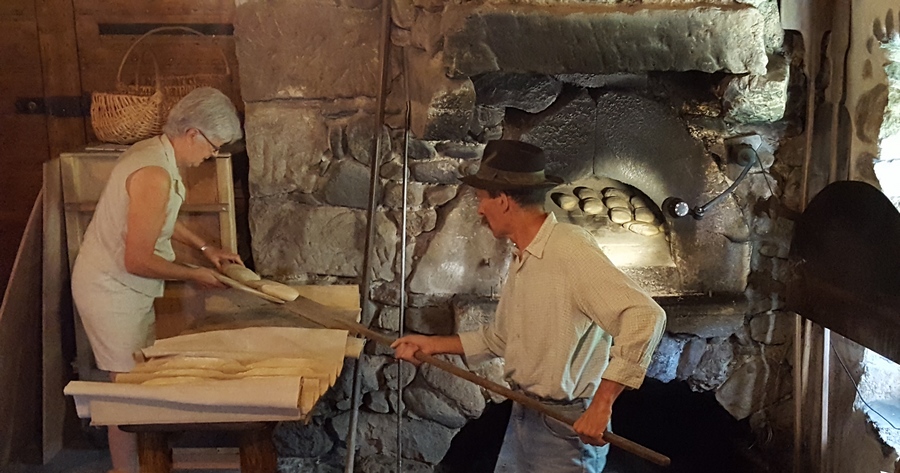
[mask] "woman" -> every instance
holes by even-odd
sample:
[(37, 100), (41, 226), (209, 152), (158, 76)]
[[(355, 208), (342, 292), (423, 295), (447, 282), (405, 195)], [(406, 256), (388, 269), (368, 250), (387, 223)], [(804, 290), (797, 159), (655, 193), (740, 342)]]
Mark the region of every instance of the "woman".
[[(211, 268), (191, 268), (174, 263), (173, 239), (197, 249), (218, 268), (226, 262), (242, 264), (239, 256), (211, 245), (176, 220), (186, 192), (178, 168), (197, 166), (208, 158), (216, 156), (221, 146), (241, 138), (242, 134), (234, 105), (224, 94), (213, 88), (197, 88), (172, 107), (162, 135), (133, 144), (118, 160), (102, 193), (78, 254), (72, 276), (73, 297), (93, 350), (98, 368), (109, 371), (112, 379), (119, 373), (130, 371), (134, 366), (132, 355), (135, 351), (150, 345), (154, 338), (154, 299), (163, 295), (164, 279), (195, 282), (204, 287), (221, 287)], [(114, 471), (138, 472), (135, 436), (110, 425), (108, 435)]]

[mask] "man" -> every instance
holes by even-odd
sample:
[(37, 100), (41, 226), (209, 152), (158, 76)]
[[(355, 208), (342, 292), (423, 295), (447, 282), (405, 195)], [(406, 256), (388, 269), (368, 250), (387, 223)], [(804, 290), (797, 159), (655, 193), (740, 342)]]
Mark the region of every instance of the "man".
[(508, 238), (516, 247), (516, 257), (503, 286), (494, 321), (477, 331), (448, 336), (411, 335), (400, 338), (393, 345), (397, 357), (417, 364), (414, 354), (419, 351), (429, 355), (444, 353), (464, 355), (470, 365), (496, 356), (504, 356), (507, 381), (515, 389), (578, 418), (573, 428), (514, 403), (495, 472), (601, 472), (605, 466), (608, 447), (602, 436), (610, 421), (613, 402), (625, 388), (639, 388), (665, 325), (664, 311), (636, 284), (612, 265), (589, 233), (577, 226), (560, 223), (543, 209), (546, 192), (562, 180), (544, 174), (545, 160), (542, 149), (520, 141), (500, 140), (488, 142), (478, 173), (461, 179), (476, 190), (480, 214), (497, 238)]

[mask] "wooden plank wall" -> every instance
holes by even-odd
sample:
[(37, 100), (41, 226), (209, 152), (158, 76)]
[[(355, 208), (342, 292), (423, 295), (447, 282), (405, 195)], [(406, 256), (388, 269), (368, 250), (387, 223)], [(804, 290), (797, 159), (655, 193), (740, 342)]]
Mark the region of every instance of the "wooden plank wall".
[(151, 53), (160, 67), (160, 74), (164, 76), (191, 74), (224, 74), (228, 69), (231, 75), (223, 90), (242, 110), (232, 28), (234, 0), (74, 0), (76, 26), (83, 91), (88, 94), (95, 91), (103, 92), (115, 90), (117, 71), (129, 47), (145, 32), (155, 27), (171, 25), (187, 26), (215, 36), (194, 36), (176, 32), (165, 32), (152, 35), (141, 42), (128, 58), (123, 69), (122, 82), (130, 85), (137, 80), (152, 84), (153, 72)]
[(35, 0), (2, 0), (0, 4), (0, 170), (0, 265), (0, 294), (3, 294), (32, 204), (41, 187), (41, 164), (49, 155), (46, 117), (42, 115), (27, 115), (16, 113), (15, 102), (22, 97), (43, 97), (42, 67), (35, 4)]
[[(96, 91), (112, 91), (115, 87), (117, 69), (127, 49), (140, 35), (156, 26), (181, 25), (193, 27), (216, 37), (199, 37), (165, 34), (148, 38), (139, 49), (152, 52), (158, 60), (162, 74), (224, 73), (226, 62), (232, 75), (223, 90), (242, 109), (232, 29), (235, 0), (1, 0), (0, 5), (0, 105), (0, 186), (4, 191), (0, 194), (0, 295), (5, 286), (31, 205), (41, 186), (41, 164), (63, 151), (75, 151), (87, 142), (95, 141), (88, 117), (62, 117), (16, 113), (15, 101), (23, 97), (84, 96)], [(124, 81), (133, 82), (143, 52), (139, 52), (126, 67)], [(147, 58), (143, 74), (152, 79), (152, 66)]]

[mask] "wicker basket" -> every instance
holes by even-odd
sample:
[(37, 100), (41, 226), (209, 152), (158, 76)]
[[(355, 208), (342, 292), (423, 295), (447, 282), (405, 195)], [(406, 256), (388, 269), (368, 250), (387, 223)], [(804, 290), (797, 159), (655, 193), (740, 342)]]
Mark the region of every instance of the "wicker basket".
[(223, 51), (217, 48), (224, 65), (224, 74), (160, 75), (158, 64), (154, 58), (154, 76), (151, 83), (142, 83), (139, 75), (135, 77), (134, 84), (125, 84), (122, 80), (122, 70), (135, 47), (147, 37), (158, 32), (176, 30), (202, 36), (202, 33), (187, 27), (173, 26), (157, 28), (149, 31), (135, 41), (124, 54), (117, 72), (115, 92), (96, 92), (92, 93), (91, 116), (91, 123), (95, 134), (100, 141), (122, 144), (130, 144), (160, 134), (172, 107), (193, 89), (204, 86), (208, 86), (227, 90), (230, 84), (230, 69)]

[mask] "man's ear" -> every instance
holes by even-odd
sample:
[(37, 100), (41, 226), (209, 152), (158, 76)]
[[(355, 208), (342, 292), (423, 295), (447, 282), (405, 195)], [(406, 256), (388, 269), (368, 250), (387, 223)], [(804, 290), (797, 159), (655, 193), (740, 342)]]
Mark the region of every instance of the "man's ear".
[(507, 212), (511, 207), (512, 202), (509, 196), (505, 193), (501, 193), (498, 197), (498, 203), (500, 207), (503, 212)]

